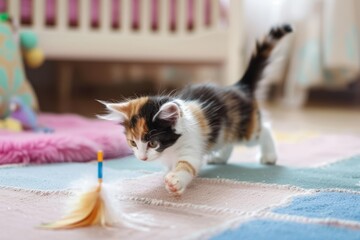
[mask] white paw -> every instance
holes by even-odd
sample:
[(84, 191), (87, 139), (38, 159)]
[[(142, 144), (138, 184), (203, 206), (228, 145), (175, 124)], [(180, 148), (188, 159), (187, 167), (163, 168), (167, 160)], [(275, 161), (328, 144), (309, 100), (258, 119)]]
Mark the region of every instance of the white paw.
[(180, 178), (178, 177), (176, 173), (172, 172), (169, 172), (165, 177), (165, 187), (167, 191), (171, 194), (176, 195), (181, 195), (185, 190), (186, 186), (182, 183)]
[(275, 165), (277, 160), (277, 155), (274, 153), (269, 154), (269, 153), (265, 155), (261, 155), (260, 158), (260, 163), (263, 164), (271, 165)]

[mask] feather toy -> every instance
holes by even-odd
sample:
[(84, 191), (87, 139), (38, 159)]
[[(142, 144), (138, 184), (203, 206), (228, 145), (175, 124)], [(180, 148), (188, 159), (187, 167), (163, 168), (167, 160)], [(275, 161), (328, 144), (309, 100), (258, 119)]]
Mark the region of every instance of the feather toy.
[(102, 188), (103, 174), (102, 170), (103, 166), (103, 152), (99, 150), (97, 154), (98, 168), (98, 184), (87, 191), (79, 195), (78, 199), (74, 204), (74, 206), (70, 212), (60, 220), (56, 222), (44, 225), (43, 227), (51, 229), (69, 229), (74, 228), (85, 227), (93, 225), (106, 226), (111, 226), (115, 221), (108, 208), (110, 207), (104, 195)]

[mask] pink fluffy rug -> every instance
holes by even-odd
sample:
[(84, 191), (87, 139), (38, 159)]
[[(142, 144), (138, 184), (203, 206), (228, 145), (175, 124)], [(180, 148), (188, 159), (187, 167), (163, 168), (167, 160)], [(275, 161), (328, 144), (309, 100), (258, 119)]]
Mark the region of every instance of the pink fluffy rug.
[(130, 154), (131, 152), (127, 145), (121, 126), (109, 122), (93, 119), (89, 119), (74, 115), (40, 114), (39, 119), (41, 125), (55, 129), (55, 133), (40, 133), (26, 132), (16, 133), (0, 130), (0, 164), (39, 163), (72, 162), (82, 162), (95, 160), (97, 150), (103, 150), (105, 158), (112, 158), (125, 156)]

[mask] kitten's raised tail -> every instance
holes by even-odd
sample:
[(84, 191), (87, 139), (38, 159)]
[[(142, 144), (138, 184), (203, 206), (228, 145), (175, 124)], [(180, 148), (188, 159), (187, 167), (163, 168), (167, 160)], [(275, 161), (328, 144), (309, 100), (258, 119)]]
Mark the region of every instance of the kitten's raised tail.
[(279, 27), (275, 27), (271, 29), (262, 42), (257, 42), (256, 47), (244, 76), (235, 84), (238, 86), (243, 87), (248, 90), (251, 95), (253, 94), (257, 87), (257, 83), (261, 80), (263, 72), (268, 62), (270, 56), (273, 49), (282, 37), (293, 31), (293, 29), (288, 23)]

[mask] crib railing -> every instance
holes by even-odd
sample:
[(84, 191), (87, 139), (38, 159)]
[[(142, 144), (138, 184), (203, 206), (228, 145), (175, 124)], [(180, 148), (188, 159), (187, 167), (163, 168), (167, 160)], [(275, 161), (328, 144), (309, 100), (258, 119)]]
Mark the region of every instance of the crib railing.
[(0, 0), (0, 11), (7, 9), (11, 13), (14, 18), (19, 19), (21, 24), (34, 27), (68, 27), (84, 29), (98, 28), (105, 29), (120, 29), (125, 30), (156, 31), (163, 32), (180, 30), (178, 31), (206, 28), (212, 28), (218, 25), (220, 17), (221, 9), (219, 0), (7, 0)]
[(21, 27), (32, 29), (38, 33), (41, 45), (48, 59), (67, 60), (107, 60), (147, 62), (180, 62), (223, 63), (225, 68), (227, 82), (231, 82), (238, 78), (242, 68), (241, 52), (242, 42), (241, 36), (242, 14), (242, 0), (0, 0), (0, 11), (8, 11)]
[(224, 58), (226, 37), (226, 20), (223, 7), (220, 0), (10, 0), (6, 1), (0, 0), (0, 7), (6, 9), (22, 28), (29, 28), (34, 30), (39, 34), (42, 46), (48, 58), (60, 59), (65, 58), (88, 58), (137, 60), (182, 61), (219, 61)]

